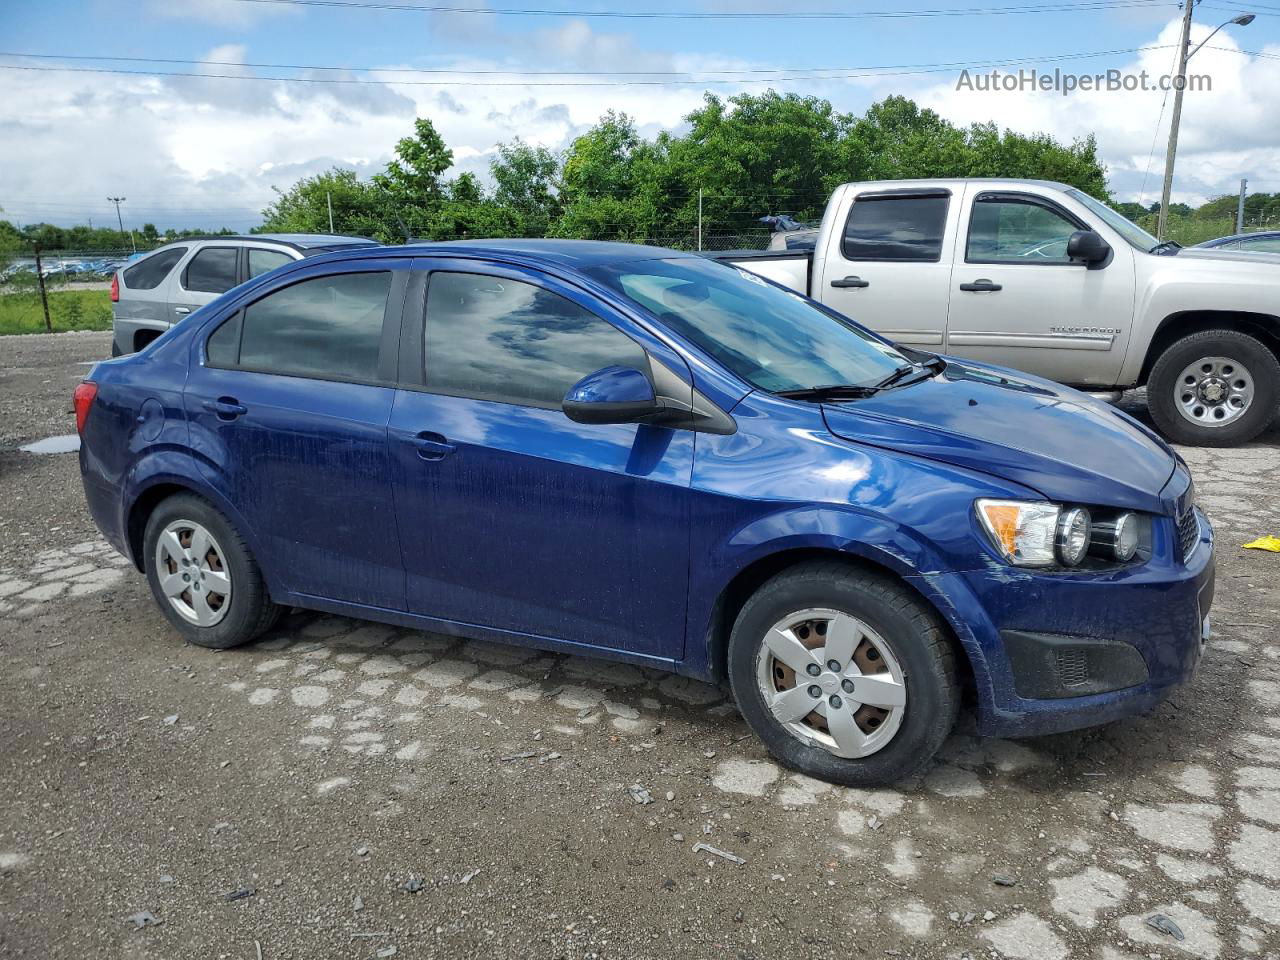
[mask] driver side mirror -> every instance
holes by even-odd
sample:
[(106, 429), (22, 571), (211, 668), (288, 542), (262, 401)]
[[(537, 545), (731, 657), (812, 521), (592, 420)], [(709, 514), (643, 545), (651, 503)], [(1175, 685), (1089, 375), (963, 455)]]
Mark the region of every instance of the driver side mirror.
[(588, 375), (569, 389), (562, 402), (562, 410), (569, 419), (583, 424), (617, 424), (643, 422), (664, 412), (667, 406), (658, 399), (648, 376), (636, 369), (619, 366), (609, 366)]
[(1091, 267), (1103, 263), (1111, 254), (1112, 250), (1109, 244), (1096, 232), (1089, 230), (1079, 230), (1070, 235), (1067, 245), (1067, 255), (1070, 259), (1083, 262)]

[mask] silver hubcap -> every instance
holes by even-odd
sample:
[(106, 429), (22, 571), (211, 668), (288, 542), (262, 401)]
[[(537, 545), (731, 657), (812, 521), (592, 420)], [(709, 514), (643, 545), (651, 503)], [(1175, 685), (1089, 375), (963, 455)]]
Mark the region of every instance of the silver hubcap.
[(901, 667), (885, 641), (870, 626), (851, 615), (828, 609), (800, 610), (775, 624), (764, 638), (757, 655), (757, 680), (759, 693), (776, 720), (796, 738), (843, 758), (863, 758), (884, 748), (898, 732), (906, 709), (906, 688)]
[(1189, 364), (1179, 376), (1175, 388), (1176, 405), (1182, 416), (1190, 422), (1204, 426), (1219, 426), (1234, 421), (1248, 409), (1254, 398), (1254, 383), (1248, 370), (1237, 361), (1222, 357), (1206, 357)]
[(211, 627), (220, 622), (229, 610), (232, 596), (231, 578), (221, 548), (208, 530), (198, 523), (188, 520), (178, 520), (169, 524), (160, 535), (156, 545), (156, 569), (161, 590), (175, 610), (186, 620), (201, 627)]

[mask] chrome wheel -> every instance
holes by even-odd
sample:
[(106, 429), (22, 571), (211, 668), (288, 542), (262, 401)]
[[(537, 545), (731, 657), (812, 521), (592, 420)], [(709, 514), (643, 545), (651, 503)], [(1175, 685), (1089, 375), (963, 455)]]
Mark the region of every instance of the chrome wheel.
[(210, 627), (219, 623), (230, 609), (232, 588), (230, 572), (226, 565), (223, 552), (211, 533), (196, 521), (177, 520), (165, 526), (156, 543), (155, 566), (160, 589), (175, 610), (188, 622), (201, 627)]
[(1240, 362), (1224, 357), (1205, 357), (1186, 366), (1178, 377), (1174, 387), (1176, 406), (1183, 418), (1197, 425), (1214, 427), (1230, 423), (1244, 414), (1254, 400), (1254, 382), (1248, 370)]
[(772, 716), (793, 736), (843, 758), (866, 757), (884, 748), (897, 733), (905, 714), (907, 695), (901, 667), (885, 641), (868, 624), (850, 615), (830, 609), (808, 609), (795, 612), (777, 623), (765, 635), (757, 653), (756, 674), (758, 689)]

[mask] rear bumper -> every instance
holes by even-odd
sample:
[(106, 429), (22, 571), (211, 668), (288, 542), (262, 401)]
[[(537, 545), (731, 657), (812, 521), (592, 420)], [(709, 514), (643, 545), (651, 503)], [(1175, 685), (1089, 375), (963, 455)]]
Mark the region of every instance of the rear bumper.
[(979, 733), (997, 736), (1029, 736), (1074, 730), (1148, 712), (1193, 675), (1202, 654), (1214, 592), (1213, 531), (1201, 513), (1199, 540), (1185, 561), (1144, 564), (1136, 569), (1102, 575), (1048, 575), (1003, 568), (927, 577), (929, 586), (944, 595), (959, 625), (977, 682)]
[(81, 475), (87, 506), (91, 516), (103, 536), (118, 552), (133, 561), (129, 546), (125, 520), (123, 514), (123, 500), (120, 489), (107, 481), (89, 461), (92, 457), (86, 445), (82, 442), (80, 452)]
[(170, 329), (170, 324), (162, 320), (113, 317), (113, 341), (120, 355), (134, 353), (137, 332), (144, 331), (158, 335)]

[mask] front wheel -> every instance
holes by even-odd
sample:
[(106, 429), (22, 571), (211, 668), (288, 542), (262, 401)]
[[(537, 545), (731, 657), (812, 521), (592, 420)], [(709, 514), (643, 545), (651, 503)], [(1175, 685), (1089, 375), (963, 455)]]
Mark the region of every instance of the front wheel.
[(846, 786), (889, 785), (916, 772), (932, 758), (954, 726), (960, 700), (954, 650), (938, 616), (906, 587), (886, 576), (831, 561), (799, 565), (767, 582), (744, 606), (731, 632), (728, 667), (731, 689), (744, 718), (780, 763), (805, 774)]
[(206, 648), (225, 649), (249, 642), (273, 625), (282, 610), (270, 599), (260, 571), (246, 544), (227, 519), (209, 503), (194, 495), (179, 494), (160, 503), (148, 519), (144, 534), (145, 569), (152, 592), (166, 617), (189, 642)]
[(1259, 340), (1238, 330), (1206, 330), (1177, 340), (1161, 354), (1153, 367), (1147, 384), (1148, 406), (1152, 418), (1169, 441), (1194, 446), (1226, 447), (1246, 443), (1264, 431), (1275, 416), (1280, 387), (1280, 364), (1273, 353)]

